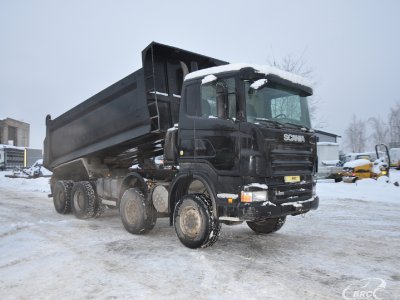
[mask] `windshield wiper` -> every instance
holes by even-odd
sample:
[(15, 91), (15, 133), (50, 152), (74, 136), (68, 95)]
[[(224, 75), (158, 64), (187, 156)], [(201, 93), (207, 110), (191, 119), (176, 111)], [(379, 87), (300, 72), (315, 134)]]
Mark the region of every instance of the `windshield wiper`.
[(304, 129), (309, 131), (311, 129), (307, 127), (306, 126), (290, 122), (285, 122), (282, 124), (287, 124), (295, 126), (302, 129), (304, 128)]
[(267, 123), (276, 125), (280, 127), (282, 127), (283, 124), (281, 122), (274, 120), (263, 118), (255, 118), (256, 121), (266, 122)]
[(311, 129), (303, 125), (298, 124), (290, 122), (278, 122), (280, 121), (264, 118), (255, 118), (256, 121), (266, 122), (265, 123), (277, 125), (278, 127), (282, 128), (282, 126), (289, 125), (294, 126), (297, 128), (304, 129), (302, 130), (310, 131)]

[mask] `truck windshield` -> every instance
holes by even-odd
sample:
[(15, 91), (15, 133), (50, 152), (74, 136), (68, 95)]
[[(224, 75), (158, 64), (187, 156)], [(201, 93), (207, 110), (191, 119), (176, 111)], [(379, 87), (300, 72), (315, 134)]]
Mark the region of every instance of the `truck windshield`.
[(258, 123), (262, 121), (274, 121), (284, 124), (284, 123), (303, 126), (309, 128), (311, 127), (307, 100), (307, 98), (305, 97), (298, 94), (300, 93), (275, 86), (274, 87), (268, 86), (258, 89), (251, 88), (252, 82), (248, 81), (245, 81), (246, 107), (247, 122)]

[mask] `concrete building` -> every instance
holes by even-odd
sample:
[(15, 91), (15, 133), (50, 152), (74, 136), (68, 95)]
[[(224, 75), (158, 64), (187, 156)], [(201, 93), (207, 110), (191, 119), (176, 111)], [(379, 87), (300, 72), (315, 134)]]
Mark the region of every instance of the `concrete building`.
[(30, 124), (16, 120), (11, 118), (7, 118), (0, 121), (0, 144), (11, 145), (21, 147), (29, 147)]
[(323, 131), (319, 130), (315, 130), (315, 133), (317, 138), (317, 142), (327, 142), (338, 143), (338, 138), (341, 138), (341, 136)]
[(400, 148), (400, 142), (390, 142), (389, 144), (389, 148)]

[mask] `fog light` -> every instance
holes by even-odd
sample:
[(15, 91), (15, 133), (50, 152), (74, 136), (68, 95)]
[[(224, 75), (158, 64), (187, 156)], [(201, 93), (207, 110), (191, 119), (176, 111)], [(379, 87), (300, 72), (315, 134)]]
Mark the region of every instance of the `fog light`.
[(241, 202), (252, 202), (252, 192), (248, 192), (242, 191), (241, 194)]
[(382, 175), (387, 175), (387, 171), (382, 171), (382, 173), (381, 171)]

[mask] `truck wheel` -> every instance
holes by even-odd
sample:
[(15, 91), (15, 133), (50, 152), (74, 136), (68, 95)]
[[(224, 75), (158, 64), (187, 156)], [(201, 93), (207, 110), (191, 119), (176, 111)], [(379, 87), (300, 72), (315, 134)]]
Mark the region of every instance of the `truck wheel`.
[(157, 213), (152, 203), (146, 202), (143, 193), (139, 190), (135, 188), (131, 188), (125, 191), (121, 199), (119, 207), (121, 219), (124, 226), (127, 231), (133, 234), (142, 234), (146, 233), (150, 231), (154, 228), (156, 221), (157, 217)]
[(272, 218), (261, 221), (253, 222), (248, 221), (247, 223), (248, 225), (254, 232), (259, 233), (267, 234), (275, 232), (282, 228), (285, 222), (286, 218), (286, 216), (283, 217), (273, 218)]
[(99, 218), (100, 217), (104, 214), (106, 206), (103, 204), (102, 204), (100, 199), (96, 198), (95, 212), (93, 217), (95, 218)]
[(221, 227), (221, 224), (214, 217), (212, 211), (212, 204), (210, 199), (203, 194), (188, 194), (179, 200), (174, 211), (174, 224), (176, 233), (180, 241), (186, 246), (192, 249), (202, 247), (204, 248), (213, 245), (218, 239)]
[(58, 213), (62, 214), (66, 214), (71, 212), (71, 192), (73, 184), (73, 182), (71, 181), (57, 181), (53, 189), (53, 201), (55, 209)]
[(72, 192), (72, 201), (71, 199), (72, 206), (72, 210), (75, 216), (79, 219), (85, 219), (93, 217), (95, 213), (96, 197), (95, 192), (90, 182), (86, 181), (77, 182), (73, 185)]
[(93, 217), (96, 218), (98, 218), (102, 216), (105, 211), (105, 205), (103, 204), (102, 203), (101, 199), (99, 198), (96, 190), (96, 183), (94, 182), (90, 182), (92, 186), (94, 192), (95, 198), (94, 213)]

